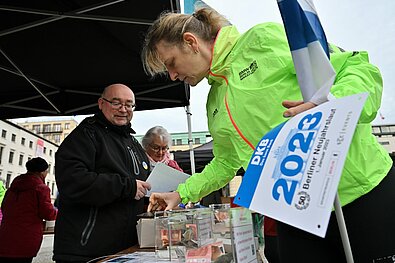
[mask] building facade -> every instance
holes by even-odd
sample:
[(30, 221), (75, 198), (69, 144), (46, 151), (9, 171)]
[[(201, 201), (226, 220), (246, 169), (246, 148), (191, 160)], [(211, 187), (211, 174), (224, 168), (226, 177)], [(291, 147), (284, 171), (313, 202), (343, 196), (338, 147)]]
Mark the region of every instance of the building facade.
[(78, 122), (72, 118), (68, 119), (64, 119), (43, 121), (28, 121), (22, 122), (17, 124), (22, 127), (33, 132), (38, 135), (58, 145), (62, 144), (61, 143), (67, 135), (71, 133), (71, 132), (78, 124)]
[(372, 128), (373, 133), (376, 137), (378, 141), (389, 153), (394, 160), (395, 154), (395, 124), (390, 124), (388, 125), (373, 125)]
[[(189, 149), (188, 132), (183, 132), (181, 133), (172, 133), (170, 134), (172, 138), (172, 144), (169, 151), (187, 150)], [(193, 148), (194, 148), (201, 145), (206, 143), (212, 140), (210, 133), (207, 131), (201, 131), (197, 132), (192, 132), (192, 142)], [(144, 135), (135, 135), (135, 137), (141, 144), (141, 140)]]
[(8, 189), (15, 177), (21, 174), (26, 173), (26, 169), (25, 165), (27, 161), (35, 157), (39, 156), (45, 159), (49, 165), (49, 172), (46, 178), (46, 184), (51, 190), (51, 197), (53, 201), (56, 198), (57, 190), (54, 173), (55, 153), (58, 149), (58, 145), (44, 138), (9, 121), (0, 120), (0, 178)]

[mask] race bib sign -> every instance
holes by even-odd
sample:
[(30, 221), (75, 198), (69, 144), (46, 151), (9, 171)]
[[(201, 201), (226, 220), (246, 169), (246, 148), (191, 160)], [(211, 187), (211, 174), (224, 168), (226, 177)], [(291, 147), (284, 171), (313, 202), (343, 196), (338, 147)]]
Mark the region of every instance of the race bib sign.
[(363, 106), (368, 94), (363, 93), (329, 101), (298, 115), (276, 127), (264, 136), (258, 144), (252, 156), (241, 185), (234, 200), (235, 203), (322, 237), (325, 236), (338, 185), (350, 143)]

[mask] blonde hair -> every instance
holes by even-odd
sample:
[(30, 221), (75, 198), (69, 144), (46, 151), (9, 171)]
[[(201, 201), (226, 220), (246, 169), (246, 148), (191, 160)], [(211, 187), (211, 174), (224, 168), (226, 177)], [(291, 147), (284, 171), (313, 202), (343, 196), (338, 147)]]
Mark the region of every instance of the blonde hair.
[(180, 48), (184, 44), (183, 35), (186, 32), (190, 32), (196, 35), (205, 41), (209, 41), (214, 40), (219, 30), (224, 26), (230, 25), (230, 22), (223, 16), (213, 9), (205, 7), (195, 11), (195, 13), (191, 15), (166, 12), (161, 14), (149, 29), (146, 35), (141, 55), (145, 72), (149, 75), (153, 76), (159, 74), (167, 72), (165, 65), (163, 63), (159, 57), (156, 46), (162, 40), (166, 42), (166, 44), (179, 46)]

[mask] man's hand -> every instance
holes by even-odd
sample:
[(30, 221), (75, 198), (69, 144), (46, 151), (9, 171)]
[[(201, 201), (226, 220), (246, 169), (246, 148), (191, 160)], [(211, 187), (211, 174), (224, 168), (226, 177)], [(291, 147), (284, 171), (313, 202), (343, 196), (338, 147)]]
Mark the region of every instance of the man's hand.
[(134, 198), (137, 200), (139, 200), (145, 196), (147, 192), (147, 190), (150, 190), (151, 188), (150, 184), (147, 182), (139, 180), (136, 180), (137, 189), (136, 190), (136, 194)]
[(283, 113), (284, 118), (285, 117), (292, 117), (300, 113), (310, 109), (316, 106), (315, 104), (311, 102), (307, 102), (305, 103), (302, 101), (289, 101), (287, 100), (282, 102), (282, 105), (288, 109)]
[(170, 210), (175, 208), (180, 204), (181, 200), (181, 198), (178, 192), (169, 192), (165, 193), (152, 193), (149, 200), (149, 203), (147, 211), (149, 212), (153, 211), (164, 210)]

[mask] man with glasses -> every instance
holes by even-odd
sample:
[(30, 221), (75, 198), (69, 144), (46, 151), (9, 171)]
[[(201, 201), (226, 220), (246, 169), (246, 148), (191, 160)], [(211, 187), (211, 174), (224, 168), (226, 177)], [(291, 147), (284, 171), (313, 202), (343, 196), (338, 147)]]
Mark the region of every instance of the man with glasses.
[(130, 88), (122, 84), (114, 84), (105, 88), (102, 95), (98, 100), (98, 106), (100, 111), (93, 116), (85, 119), (63, 142), (56, 153), (55, 166), (55, 175), (59, 193), (59, 213), (55, 228), (54, 255), (53, 259), (57, 262), (85, 262), (113, 254), (137, 244), (136, 223), (136, 215), (142, 213), (144, 205), (143, 198), (151, 186), (145, 181), (149, 172), (149, 161), (143, 149), (138, 142), (132, 135), (133, 131), (130, 124), (135, 106), (135, 96)]

